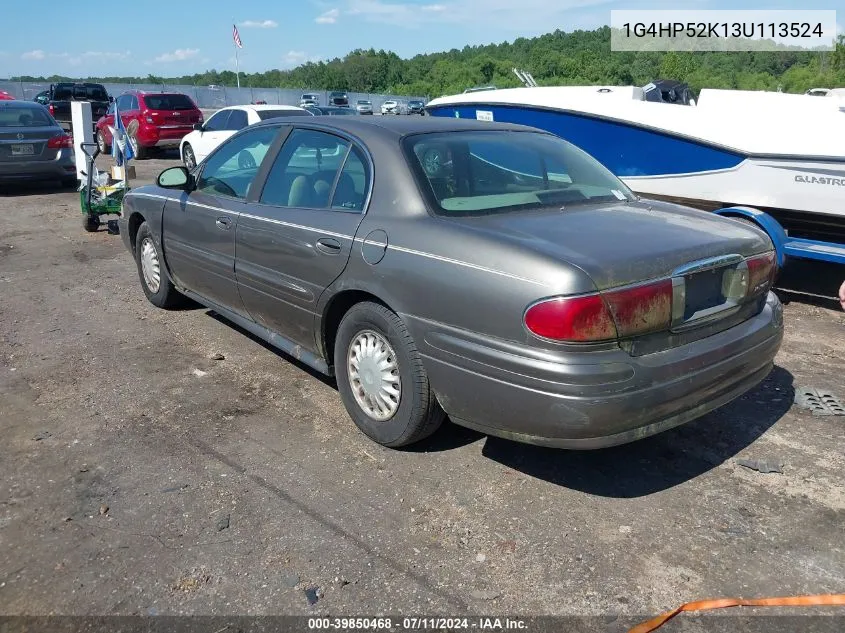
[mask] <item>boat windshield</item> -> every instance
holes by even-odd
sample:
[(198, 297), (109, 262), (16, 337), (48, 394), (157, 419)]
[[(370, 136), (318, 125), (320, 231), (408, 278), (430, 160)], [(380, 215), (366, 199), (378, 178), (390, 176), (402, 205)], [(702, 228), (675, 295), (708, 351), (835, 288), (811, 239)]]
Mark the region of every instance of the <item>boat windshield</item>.
[(572, 144), (554, 135), (536, 132), (516, 132), (504, 130), (485, 131), (455, 131), (447, 133), (431, 133), (409, 136), (405, 142), (406, 151), (424, 193), (437, 215), (450, 216), (486, 215), (551, 207), (567, 207), (586, 203), (627, 201), (636, 199), (633, 192), (595, 159)]

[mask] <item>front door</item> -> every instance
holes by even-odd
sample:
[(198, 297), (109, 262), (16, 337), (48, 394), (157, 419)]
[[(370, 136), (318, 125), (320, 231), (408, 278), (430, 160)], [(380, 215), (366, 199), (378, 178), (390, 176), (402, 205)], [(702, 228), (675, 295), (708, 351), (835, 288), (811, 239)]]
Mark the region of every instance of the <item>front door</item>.
[(253, 320), (310, 350), (315, 348), (314, 326), (317, 302), (324, 290), (341, 274), (347, 263), (356, 231), (361, 220), (369, 186), (370, 168), (363, 151), (347, 139), (320, 131), (295, 128), (288, 137), (269, 171), (264, 187), (257, 199), (239, 219), (236, 240), (236, 275), (242, 299)]
[(245, 201), (262, 161), (278, 132), (278, 128), (264, 127), (248, 131), (229, 140), (212, 153), (197, 176), (196, 188), (190, 192), (184, 192), (176, 199), (171, 199), (165, 204), (163, 223), (164, 248), (171, 273), (178, 284), (198, 294), (213, 303), (244, 315), (243, 305), (239, 297), (234, 276), (235, 237), (238, 218), (245, 209)]
[(210, 117), (205, 123), (201, 132), (192, 143), (195, 157), (198, 165), (203, 160), (215, 149), (235, 133), (228, 126), (228, 121), (233, 111), (232, 109), (225, 109), (217, 112)]

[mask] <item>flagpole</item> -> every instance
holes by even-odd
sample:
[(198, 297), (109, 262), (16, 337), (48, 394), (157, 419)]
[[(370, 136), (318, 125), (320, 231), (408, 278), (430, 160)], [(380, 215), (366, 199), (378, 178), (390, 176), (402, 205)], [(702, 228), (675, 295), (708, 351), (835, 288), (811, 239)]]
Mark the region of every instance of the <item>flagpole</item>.
[[(240, 90), (239, 71), (239, 61), (238, 48), (237, 42), (233, 37), (233, 42), (235, 47), (236, 65), (236, 74), (237, 86)], [(233, 24), (236, 24), (235, 20), (233, 18)]]

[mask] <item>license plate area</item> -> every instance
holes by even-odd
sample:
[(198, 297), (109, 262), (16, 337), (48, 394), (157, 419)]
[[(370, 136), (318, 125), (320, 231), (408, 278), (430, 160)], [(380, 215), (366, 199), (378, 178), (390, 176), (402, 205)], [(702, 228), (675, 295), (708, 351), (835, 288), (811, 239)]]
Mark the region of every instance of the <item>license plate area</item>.
[(13, 144), (10, 146), (11, 156), (31, 156), (35, 154), (34, 148), (34, 144)]
[(713, 321), (727, 317), (739, 310), (744, 297), (748, 278), (747, 267), (742, 256), (737, 254), (733, 254), (700, 261), (683, 267), (675, 271), (672, 278), (673, 288), (672, 331), (678, 332), (697, 327)]

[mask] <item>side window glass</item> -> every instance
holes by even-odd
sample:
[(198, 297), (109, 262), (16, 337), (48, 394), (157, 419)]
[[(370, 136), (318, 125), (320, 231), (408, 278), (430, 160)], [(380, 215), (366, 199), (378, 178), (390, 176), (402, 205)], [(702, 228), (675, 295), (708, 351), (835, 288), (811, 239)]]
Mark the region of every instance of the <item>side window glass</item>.
[(117, 107), (121, 112), (128, 109), (127, 102), (127, 95), (123, 95), (118, 97), (115, 103)]
[(342, 169), (336, 185), (331, 204), (332, 209), (355, 211), (362, 211), (368, 190), (369, 180), (369, 169), (364, 156), (360, 148), (353, 146)]
[(232, 110), (226, 110), (214, 114), (210, 117), (205, 126), (206, 131), (217, 131), (226, 129), (226, 124)]
[(132, 96), (131, 99), (131, 106), (130, 106), (132, 110), (138, 110), (139, 108), (138, 100), (136, 96)]
[(311, 130), (297, 129), (290, 134), (271, 169), (259, 202), (270, 205), (305, 208), (327, 208), (336, 177), (347, 154), (349, 143), (345, 140), (330, 134)]
[(227, 122), (226, 129), (231, 130), (238, 130), (242, 129), (248, 125), (247, 113), (242, 110), (232, 110)]
[(262, 127), (234, 137), (221, 145), (209, 156), (199, 177), (196, 189), (209, 194), (245, 199), (267, 152), (278, 132), (278, 127)]

